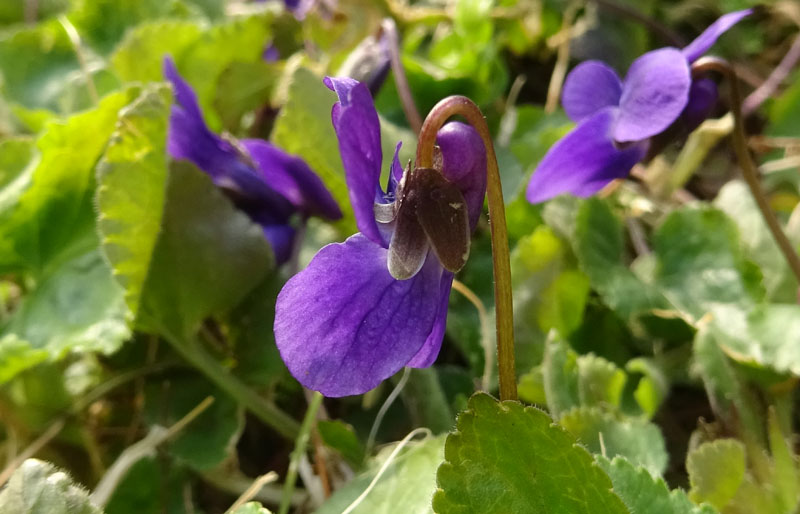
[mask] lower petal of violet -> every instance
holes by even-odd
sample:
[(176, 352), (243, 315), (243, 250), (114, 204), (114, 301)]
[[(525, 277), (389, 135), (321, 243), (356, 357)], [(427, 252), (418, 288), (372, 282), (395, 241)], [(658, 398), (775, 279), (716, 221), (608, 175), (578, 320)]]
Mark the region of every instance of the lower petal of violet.
[(257, 166), (262, 180), (290, 202), (297, 209), (308, 215), (313, 215), (332, 220), (340, 219), (342, 215), (340, 208), (322, 181), (301, 158), (289, 154), (265, 141), (250, 139), (240, 141)]
[(605, 108), (592, 117), (586, 119), (551, 148), (537, 167), (527, 188), (526, 197), (531, 203), (538, 203), (564, 193), (568, 193), (582, 197), (590, 196), (615, 179), (627, 176), (634, 164), (643, 158), (646, 152), (647, 143), (638, 143), (623, 149), (618, 149), (610, 137), (610, 131), (615, 119), (615, 108)]
[(356, 234), (343, 243), (329, 244), (316, 255), (307, 268), (288, 281), (278, 296), (274, 328), (276, 343), (283, 359), (293, 376), (303, 385), (331, 397), (361, 394), (373, 388), (408, 364), (420, 351), (437, 325), (443, 270), (436, 259), (428, 259), (418, 274), (409, 280), (397, 281), (387, 271), (387, 250), (369, 240), (363, 234)]
[[(442, 275), (440, 286), (440, 301), (433, 327), (423, 346), (419, 351), (407, 364), (408, 367), (419, 368), (423, 368), (431, 366), (438, 356), (442, 343), (446, 327), (446, 323), (449, 303), (449, 298), (454, 276), (452, 272), (444, 271)], [(435, 258), (432, 254), (429, 258)]]

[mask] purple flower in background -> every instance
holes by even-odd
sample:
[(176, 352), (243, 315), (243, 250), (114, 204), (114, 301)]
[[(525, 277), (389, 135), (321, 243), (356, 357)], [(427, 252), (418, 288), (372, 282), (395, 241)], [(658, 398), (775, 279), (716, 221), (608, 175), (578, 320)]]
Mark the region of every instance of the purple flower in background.
[(325, 78), (325, 84), (337, 93), (339, 100), (331, 110), (352, 204), (359, 232), (342, 243), (329, 244), (319, 251), (307, 268), (286, 283), (277, 300), (274, 330), (277, 346), (291, 373), (305, 386), (332, 397), (365, 393), (404, 367), (429, 367), (438, 355), (444, 335), (448, 301), (454, 273), (466, 261), (470, 235), (478, 220), (486, 187), (486, 156), (481, 138), (471, 127), (452, 121), (437, 133), (438, 155), (436, 169), (407, 169), (404, 173), (397, 156), (400, 144), (396, 148), (385, 193), (379, 186), (382, 163), (379, 120), (366, 85), (349, 78)]
[(293, 218), (300, 218), (301, 223), (310, 215), (332, 220), (341, 218), (342, 214), (337, 204), (320, 179), (302, 159), (288, 154), (266, 141), (254, 139), (235, 140), (229, 137), (222, 137), (210, 131), (205, 123), (194, 92), (178, 73), (172, 58), (166, 57), (164, 61), (164, 75), (172, 83), (175, 99), (171, 112), (167, 143), (167, 150), (171, 158), (189, 160), (210, 176), (215, 184), (224, 190), (239, 209), (243, 210), (253, 221), (261, 225), (279, 264), (288, 261), (295, 243), (296, 227)]
[(567, 115), (579, 124), (550, 149), (539, 164), (527, 188), (526, 197), (531, 203), (538, 203), (563, 193), (584, 197), (593, 194), (613, 180), (627, 176), (633, 166), (646, 156), (650, 138), (663, 132), (677, 121), (693, 130), (710, 114), (717, 97), (716, 84), (709, 79), (692, 80), (691, 64), (705, 53), (725, 31), (750, 14), (752, 10), (743, 10), (723, 15), (683, 50), (667, 47), (646, 53), (633, 62), (623, 81), (612, 68), (600, 61), (586, 61), (575, 67), (566, 79), (562, 94), (562, 102)]

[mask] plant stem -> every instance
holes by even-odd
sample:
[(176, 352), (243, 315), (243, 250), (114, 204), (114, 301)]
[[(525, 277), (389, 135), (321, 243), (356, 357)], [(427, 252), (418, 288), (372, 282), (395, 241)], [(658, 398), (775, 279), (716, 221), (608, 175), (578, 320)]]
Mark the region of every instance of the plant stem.
[(483, 391), (489, 391), (491, 384), (491, 376), (494, 365), (494, 354), (492, 350), (492, 345), (488, 313), (481, 299), (470, 289), (463, 283), (458, 280), (453, 280), (452, 288), (458, 292), (468, 300), (476, 309), (479, 319), (481, 338), (481, 344), (484, 350), (484, 369), (481, 381), (481, 387)]
[(311, 431), (315, 423), (317, 412), (322, 403), (323, 398), (322, 394), (315, 392), (309, 405), (297, 436), (294, 449), (292, 453), (290, 463), (284, 485), (279, 514), (287, 514), (290, 507), (298, 472), (299, 463), (306, 451)]
[(394, 80), (405, 116), (415, 134), (419, 134), (422, 126), (422, 119), (414, 101), (406, 75), (401, 60), (398, 34), (395, 22), (391, 18), (383, 19), (382, 28), (388, 41), (389, 52), (391, 68)]
[(744, 178), (772, 235), (779, 247), (796, 278), (800, 281), (800, 258), (782, 229), (778, 220), (772, 211), (767, 198), (760, 184), (757, 167), (749, 155), (742, 116), (742, 99), (735, 71), (727, 61), (714, 57), (702, 57), (693, 64), (692, 69), (694, 75), (710, 70), (722, 72), (730, 82), (731, 110), (734, 119), (733, 146), (743, 172)]
[(201, 372), (222, 390), (228, 394), (263, 422), (288, 439), (295, 438), (300, 428), (297, 422), (290, 416), (260, 396), (256, 392), (230, 373), (212, 356), (205, 351), (196, 339), (181, 339), (162, 329), (160, 333), (182, 357)]
[(436, 136), (439, 130), (449, 118), (455, 115), (463, 116), (476, 130), (482, 138), (485, 147), (487, 160), (487, 193), (491, 232), (495, 301), (500, 400), (517, 400), (513, 324), (513, 310), (509, 250), (502, 189), (498, 165), (491, 136), (483, 115), (476, 104), (464, 96), (451, 96), (442, 100), (434, 106), (426, 118), (420, 131), (416, 160), (418, 167), (428, 168), (433, 167), (434, 151)]

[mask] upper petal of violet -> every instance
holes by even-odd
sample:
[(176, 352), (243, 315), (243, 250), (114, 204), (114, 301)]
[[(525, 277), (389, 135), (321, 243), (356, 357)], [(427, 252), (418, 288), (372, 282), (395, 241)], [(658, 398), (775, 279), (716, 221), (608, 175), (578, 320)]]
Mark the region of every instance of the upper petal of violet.
[(580, 123), (549, 150), (537, 167), (527, 187), (526, 198), (532, 203), (541, 202), (563, 193), (584, 197), (595, 193), (614, 179), (626, 176), (635, 163), (642, 159), (646, 152), (647, 144), (643, 142), (634, 144), (624, 149), (618, 149), (611, 138), (610, 133), (615, 117), (616, 108), (606, 108)]
[(179, 75), (174, 63), (170, 57), (165, 57), (163, 64), (164, 75), (172, 83), (175, 99), (175, 103), (171, 109), (167, 145), (168, 154), (174, 158), (189, 160), (208, 173), (213, 177), (225, 168), (229, 167), (228, 162), (236, 157), (235, 149), (227, 142), (209, 130), (204, 120), (198, 104), (196, 96), (190, 85)]
[(407, 364), (422, 348), (433, 330), (441, 306), (442, 270), (435, 258), (428, 258), (419, 273), (407, 280), (400, 281), (393, 279), (386, 268), (387, 250), (357, 233), (344, 242), (327, 245), (312, 260), (308, 267), (288, 281), (277, 298), (274, 330), (277, 345), (283, 359), (293, 376), (306, 387), (334, 397), (361, 394), (373, 388)]
[(616, 72), (608, 65), (599, 61), (585, 61), (574, 68), (565, 79), (562, 95), (562, 104), (567, 114), (572, 120), (577, 122), (586, 117), (594, 114), (602, 108), (619, 105), (622, 92), (622, 82)]
[(682, 112), (687, 103), (691, 81), (690, 65), (678, 49), (666, 47), (646, 53), (635, 60), (629, 69), (623, 84), (623, 90), (619, 106), (619, 111), (612, 134), (613, 139), (619, 142), (641, 141), (661, 132), (672, 124)]
[(309, 216), (313, 215), (332, 220), (340, 219), (342, 215), (340, 208), (322, 181), (301, 158), (290, 155), (277, 147), (265, 141), (253, 139), (248, 139), (240, 141), (257, 166), (264, 180), (267, 184), (290, 202), (298, 210)]
[(376, 223), (373, 208), (375, 202), (381, 202), (383, 198), (379, 184), (382, 161), (379, 119), (369, 92), (365, 85), (353, 79), (342, 77), (338, 78), (326, 77), (323, 81), (327, 87), (335, 91), (339, 99), (332, 109), (332, 121), (338, 138), (340, 152), (351, 202), (354, 212), (358, 229), (369, 239), (379, 245), (385, 244)]
[(753, 13), (751, 9), (742, 10), (728, 13), (720, 17), (687, 46), (683, 48), (682, 52), (684, 56), (689, 62), (693, 62), (707, 52), (720, 36), (744, 18)]

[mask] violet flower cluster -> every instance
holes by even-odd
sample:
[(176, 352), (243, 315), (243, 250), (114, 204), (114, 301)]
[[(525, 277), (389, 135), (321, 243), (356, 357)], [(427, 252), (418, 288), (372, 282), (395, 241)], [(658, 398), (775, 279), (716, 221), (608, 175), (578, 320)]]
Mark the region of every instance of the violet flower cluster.
[(601, 61), (587, 61), (577, 66), (566, 78), (562, 94), (562, 103), (568, 116), (579, 124), (551, 148), (539, 164), (528, 185), (526, 196), (531, 203), (541, 202), (563, 193), (584, 197), (593, 194), (615, 179), (627, 176), (634, 165), (646, 156), (651, 138), (663, 133), (676, 123), (691, 131), (708, 116), (717, 99), (716, 84), (709, 79), (692, 80), (691, 64), (705, 53), (723, 33), (752, 12), (748, 9), (723, 15), (684, 49), (666, 47), (646, 53), (633, 62), (624, 80), (620, 79), (614, 70)]
[(215, 184), (225, 192), (241, 210), (262, 227), (265, 236), (271, 245), (278, 264), (286, 262), (290, 257), (295, 245), (298, 225), (311, 215), (334, 221), (343, 216), (336, 202), (319, 178), (302, 159), (287, 153), (266, 141), (255, 139), (236, 140), (231, 137), (222, 137), (210, 131), (205, 123), (194, 92), (189, 84), (179, 75), (171, 58), (164, 59), (164, 75), (173, 85), (175, 101), (171, 111), (167, 145), (168, 152), (171, 158), (189, 160), (210, 176)]
[[(365, 393), (404, 367), (429, 367), (437, 357), (444, 336), (449, 295), (453, 278), (453, 254), (441, 246), (440, 237), (466, 242), (477, 224), (486, 188), (486, 156), (481, 137), (468, 125), (451, 121), (438, 132), (439, 164), (430, 170), (408, 168), (405, 173), (398, 159), (399, 143), (391, 163), (386, 192), (379, 187), (382, 164), (379, 120), (367, 86), (351, 78), (325, 78), (325, 84), (339, 96), (331, 112), (359, 233), (340, 243), (329, 244), (320, 250), (306, 268), (287, 282), (277, 298), (274, 329), (277, 346), (290, 372), (303, 386), (333, 397)], [(390, 261), (401, 263), (390, 273)]]

